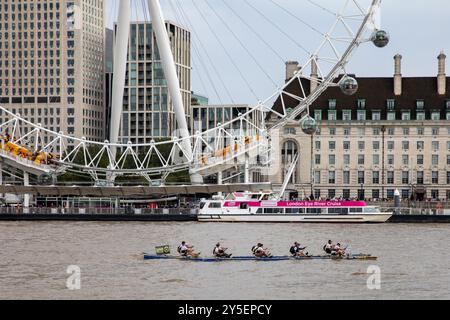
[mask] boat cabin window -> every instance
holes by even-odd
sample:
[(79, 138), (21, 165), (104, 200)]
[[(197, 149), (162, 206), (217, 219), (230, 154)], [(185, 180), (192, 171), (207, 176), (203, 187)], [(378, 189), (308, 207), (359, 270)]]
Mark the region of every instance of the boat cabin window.
[(362, 213), (363, 211), (363, 209), (361, 208), (350, 208), (350, 213)]
[(252, 194), (251, 199), (256, 200), (258, 200), (260, 196), (261, 195), (256, 194), (254, 195), (253, 196)]
[(212, 202), (209, 204), (209, 208), (214, 208), (216, 209), (221, 208), (221, 203), (219, 202)]
[(262, 214), (263, 213), (263, 209), (262, 208), (258, 208), (256, 212), (256, 214)]
[(306, 209), (308, 214), (320, 214), (322, 213), (322, 209), (320, 208), (308, 208)]
[(364, 210), (365, 213), (377, 213), (380, 211), (375, 207), (365, 207)]
[(266, 194), (261, 198), (262, 201), (266, 201), (269, 200), (269, 196), (270, 195)]
[(328, 214), (335, 214), (344, 215), (348, 214), (349, 210), (348, 208), (328, 208)]
[(205, 207), (206, 203), (205, 202), (201, 202), (200, 205), (200, 209), (203, 209)]
[(303, 214), (304, 213), (304, 209), (302, 208), (286, 208), (285, 211), (286, 209), (286, 214), (301, 214), (299, 213)]
[(240, 209), (244, 210), (248, 209), (248, 204), (246, 203), (241, 203), (240, 205)]
[(284, 209), (282, 208), (265, 208), (264, 211), (265, 214), (280, 214), (284, 213)]

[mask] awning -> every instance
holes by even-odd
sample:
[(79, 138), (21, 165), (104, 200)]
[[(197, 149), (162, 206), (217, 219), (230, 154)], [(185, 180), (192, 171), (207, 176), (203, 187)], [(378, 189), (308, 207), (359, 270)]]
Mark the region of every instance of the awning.
[(272, 183), (255, 183), (253, 184), (235, 184), (213, 185), (192, 185), (170, 186), (163, 186), (155, 187), (151, 186), (115, 187), (75, 186), (24, 186), (8, 185), (0, 186), (0, 194), (14, 194), (18, 195), (29, 194), (44, 197), (60, 197), (67, 196), (90, 197), (116, 197), (123, 198), (127, 197), (144, 198), (155, 195), (162, 196), (188, 195), (203, 194), (215, 194), (219, 192), (230, 193), (240, 191), (249, 191), (253, 192), (266, 191), (272, 191)]

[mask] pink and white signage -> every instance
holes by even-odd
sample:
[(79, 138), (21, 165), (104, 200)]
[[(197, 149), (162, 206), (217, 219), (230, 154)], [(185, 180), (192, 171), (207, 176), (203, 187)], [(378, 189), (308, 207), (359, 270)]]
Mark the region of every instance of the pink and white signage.
[(320, 208), (335, 207), (365, 207), (366, 203), (363, 201), (263, 201), (259, 202), (243, 201), (226, 201), (223, 207), (239, 207), (243, 203), (247, 204), (250, 207), (316, 207)]

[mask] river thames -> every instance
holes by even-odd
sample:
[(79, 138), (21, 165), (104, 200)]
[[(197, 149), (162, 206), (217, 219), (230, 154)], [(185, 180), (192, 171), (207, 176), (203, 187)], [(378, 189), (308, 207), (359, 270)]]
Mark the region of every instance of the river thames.
[[(284, 299), (450, 299), (450, 257), (446, 249), (450, 233), (450, 225), (444, 224), (319, 225), (309, 224), (237, 224), (161, 223), (21, 222), (0, 222), (0, 299)], [(287, 255), (291, 242), (298, 241), (308, 246), (309, 253), (321, 254), (322, 246), (329, 239), (351, 245), (351, 251), (369, 253), (380, 258), (376, 261), (341, 261), (321, 260), (265, 262), (252, 261), (242, 262), (204, 263), (168, 260), (154, 261), (143, 261), (138, 254), (144, 252), (154, 253), (154, 246), (170, 244), (173, 252), (182, 239), (194, 244), (205, 256), (210, 256), (215, 242), (220, 241), (235, 255), (249, 255), (253, 243), (262, 242), (276, 255)], [(79, 266), (81, 285), (80, 290), (69, 290), (66, 286), (69, 266)], [(372, 265), (380, 269), (381, 289), (369, 290), (367, 284), (369, 276), (367, 272)]]

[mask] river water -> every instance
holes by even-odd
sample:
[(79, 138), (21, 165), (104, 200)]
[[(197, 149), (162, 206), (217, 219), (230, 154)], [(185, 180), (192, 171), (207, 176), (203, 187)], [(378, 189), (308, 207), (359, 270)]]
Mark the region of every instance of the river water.
[[(441, 299), (450, 299), (450, 257), (447, 246), (450, 236), (450, 225), (421, 225), (399, 224), (359, 225), (269, 224), (150, 223), (34, 222), (0, 222), (0, 299), (7, 299)], [(379, 257), (378, 261), (339, 261), (321, 260), (265, 262), (251, 261), (243, 262), (207, 263), (165, 260), (157, 261), (143, 261), (138, 254), (142, 252), (153, 252), (156, 245), (169, 244), (175, 249), (179, 241), (186, 240), (208, 256), (216, 242), (220, 241), (236, 255), (248, 255), (252, 244), (262, 242), (276, 255), (288, 254), (289, 245), (296, 240), (307, 245), (310, 253), (320, 253), (324, 242), (329, 239), (337, 240), (344, 244), (350, 244), (353, 252), (370, 253)], [(80, 266), (81, 274), (81, 289), (68, 291), (66, 285), (68, 265)], [(368, 268), (375, 264), (380, 270), (381, 288), (373, 290), (367, 288)]]

